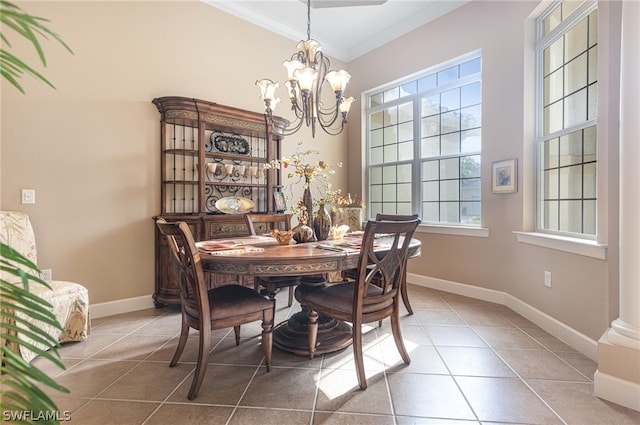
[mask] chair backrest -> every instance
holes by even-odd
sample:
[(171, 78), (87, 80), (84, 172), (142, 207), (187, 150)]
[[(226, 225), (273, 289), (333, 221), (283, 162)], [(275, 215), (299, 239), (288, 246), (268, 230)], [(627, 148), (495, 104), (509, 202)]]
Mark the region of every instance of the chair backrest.
[(284, 231), (291, 230), (291, 214), (246, 214), (245, 218), (247, 226), (251, 235), (255, 235), (258, 234), (256, 227), (261, 226), (265, 231), (261, 233), (267, 233), (275, 229)]
[[(366, 305), (383, 303), (390, 306), (393, 297), (397, 295), (403, 278), (412, 237), (421, 220), (416, 217), (410, 220), (398, 221), (381, 220), (377, 221), (367, 221), (363, 237), (358, 266), (358, 276), (356, 288), (354, 311), (357, 315)], [(382, 292), (374, 296), (368, 295), (368, 288), (371, 283), (382, 289)], [(376, 251), (377, 244), (384, 245), (383, 249)]]
[[(33, 263), (37, 265), (37, 254), (35, 237), (33, 228), (28, 215), (24, 212), (8, 211), (0, 211), (0, 242), (8, 245)], [(8, 282), (15, 283), (20, 282), (20, 278), (7, 272), (0, 271), (0, 278)]]
[(402, 215), (388, 214), (378, 213), (376, 216), (375, 220), (378, 221), (409, 221), (414, 220), (418, 218), (418, 214), (408, 215)]
[(156, 221), (159, 231), (166, 237), (174, 266), (179, 277), (180, 287), (180, 293), (183, 310), (193, 317), (198, 317), (209, 312), (209, 304), (206, 281), (199, 254), (191, 230), (185, 221), (169, 223), (161, 218)]

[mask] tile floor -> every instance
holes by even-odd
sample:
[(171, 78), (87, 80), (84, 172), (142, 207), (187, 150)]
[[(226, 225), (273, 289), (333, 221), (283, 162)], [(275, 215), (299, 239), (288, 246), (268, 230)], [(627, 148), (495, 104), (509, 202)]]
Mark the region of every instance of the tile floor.
[[(410, 295), (415, 314), (402, 316), (403, 335), (412, 360), (408, 367), (402, 363), (396, 350), (387, 319), (381, 328), (371, 327), (366, 335), (366, 365), (369, 388), (365, 391), (358, 390), (351, 348), (311, 360), (274, 349), (272, 372), (267, 373), (262, 363), (258, 324), (243, 326), (241, 346), (235, 347), (232, 331), (216, 331), (205, 379), (197, 399), (191, 402), (186, 397), (194, 369), (197, 335), (194, 331), (180, 364), (172, 369), (168, 367), (179, 333), (180, 314), (177, 308), (152, 309), (93, 320), (91, 337), (84, 342), (65, 345), (60, 351), (67, 369), (63, 372), (40, 358), (34, 361), (70, 390), (70, 395), (50, 392), (61, 411), (70, 411), (70, 424), (146, 425), (169, 424), (334, 424), (375, 425), (440, 424), (444, 425), (499, 424), (640, 424), (640, 413), (593, 397), (593, 376), (596, 364), (527, 320), (503, 306), (410, 285)], [(281, 321), (299, 309), (286, 307), (287, 290), (278, 294), (277, 319)]]

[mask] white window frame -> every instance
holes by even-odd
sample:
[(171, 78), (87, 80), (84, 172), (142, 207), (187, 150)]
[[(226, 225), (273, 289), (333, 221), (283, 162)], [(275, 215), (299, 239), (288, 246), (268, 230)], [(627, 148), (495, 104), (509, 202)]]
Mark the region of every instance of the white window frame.
[[(369, 99), (371, 95), (418, 80), (423, 77), (433, 74), (459, 64), (478, 58), (482, 60), (481, 50), (477, 50), (412, 75), (375, 88), (363, 93), (364, 116), (363, 125), (365, 137), (363, 137), (363, 154), (367, 170), (370, 170), (370, 114), (377, 110), (381, 110), (395, 105), (413, 102), (413, 138), (414, 152), (413, 159), (405, 162), (412, 164), (412, 204), (411, 208), (414, 213), (422, 210), (422, 193), (421, 168), (425, 158), (421, 158), (420, 152), (421, 136), (421, 127), (420, 108), (421, 100), (428, 91), (419, 92), (404, 96), (376, 107), (369, 107)], [(446, 234), (479, 237), (488, 237), (489, 230), (481, 227), (481, 223), (475, 224), (440, 222), (423, 222), (417, 232), (424, 233)], [(366, 176), (365, 186), (367, 193), (368, 211), (371, 211), (371, 185), (369, 171)], [(458, 80), (455, 87), (460, 87), (471, 82), (477, 81), (482, 85), (481, 71), (480, 76)], [(459, 154), (459, 158), (471, 155), (481, 155), (480, 149), (479, 152)], [(480, 200), (480, 209), (482, 209), (482, 200)], [(445, 90), (439, 87), (438, 91)]]
[[(607, 180), (606, 173), (608, 168), (606, 164), (606, 141), (607, 123), (602, 121), (606, 107), (601, 101), (603, 97), (600, 92), (608, 90), (599, 82), (607, 80), (608, 72), (606, 64), (609, 38), (600, 31), (602, 16), (600, 9), (598, 17), (598, 89), (598, 118), (582, 126), (597, 125), (597, 142), (596, 149), (597, 173), (596, 177), (597, 181), (596, 233), (595, 237), (585, 237), (581, 235), (553, 232), (540, 228), (541, 188), (540, 169), (541, 153), (539, 147), (544, 124), (542, 111), (543, 97), (543, 84), (542, 77), (543, 73), (542, 52), (543, 48), (539, 45), (541, 37), (541, 22), (561, 0), (556, 0), (553, 5), (545, 9), (535, 21), (535, 66), (536, 108), (535, 113), (536, 135), (535, 141), (537, 162), (536, 171), (536, 200), (535, 204), (536, 214), (535, 231), (514, 231), (519, 242), (567, 252), (597, 259), (606, 260), (607, 256), (607, 212), (606, 205), (608, 198), (606, 192)], [(598, 8), (598, 0), (586, 0), (579, 7), (575, 9), (571, 18), (566, 25), (574, 24), (582, 19)], [(555, 31), (560, 31), (557, 26), (548, 36), (553, 36)]]

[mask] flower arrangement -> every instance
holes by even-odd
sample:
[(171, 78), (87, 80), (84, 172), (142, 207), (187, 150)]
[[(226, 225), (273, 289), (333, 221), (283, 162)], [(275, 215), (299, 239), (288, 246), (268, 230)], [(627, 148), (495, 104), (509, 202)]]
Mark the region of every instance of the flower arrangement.
[(350, 193), (346, 196), (338, 196), (333, 202), (336, 206), (345, 207), (352, 207), (365, 208), (364, 200), (360, 197), (356, 196), (352, 198)]
[[(330, 164), (323, 160), (313, 161), (308, 157), (315, 155), (319, 155), (321, 151), (311, 148), (301, 152), (299, 147), (298, 150), (289, 157), (284, 157), (270, 161), (269, 163), (264, 164), (264, 169), (281, 169), (286, 170), (286, 176), (289, 181), (288, 187), (288, 193), (284, 195), (288, 201), (294, 196), (293, 188), (300, 186), (304, 190), (308, 189), (313, 200), (311, 205), (302, 198), (299, 199), (296, 204), (290, 207), (291, 213), (297, 215), (300, 223), (309, 223), (312, 215), (312, 211), (308, 211), (309, 208), (322, 204), (327, 204), (334, 203), (341, 198), (341, 190), (333, 190), (330, 179), (335, 173), (335, 169), (331, 168)], [(342, 163), (338, 162), (335, 167), (342, 167)], [(297, 142), (300, 148), (303, 142)]]

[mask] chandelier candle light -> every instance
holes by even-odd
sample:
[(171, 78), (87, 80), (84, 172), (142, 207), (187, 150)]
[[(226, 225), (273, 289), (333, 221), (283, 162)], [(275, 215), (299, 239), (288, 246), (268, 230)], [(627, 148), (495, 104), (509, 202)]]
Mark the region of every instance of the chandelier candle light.
[[(288, 80), (285, 84), (291, 101), (291, 108), (297, 118), (285, 131), (285, 135), (290, 135), (299, 130), (304, 122), (307, 127), (311, 127), (312, 137), (315, 137), (316, 123), (328, 134), (336, 135), (342, 132), (347, 121), (347, 117), (351, 104), (355, 99), (351, 97), (345, 98), (343, 94), (351, 75), (343, 70), (338, 71), (330, 70), (330, 60), (324, 56), (321, 45), (310, 37), (310, 0), (307, 0), (307, 41), (300, 41), (297, 45), (298, 51), (292, 55), (291, 60), (283, 62), (288, 74)], [(261, 91), (261, 97), (265, 105), (265, 109), (268, 119), (272, 119), (273, 111), (280, 100), (274, 93), (280, 84), (267, 79), (263, 79), (255, 82)], [(322, 88), (325, 82), (329, 84), (335, 94), (335, 105), (330, 108), (324, 108), (322, 102)]]

